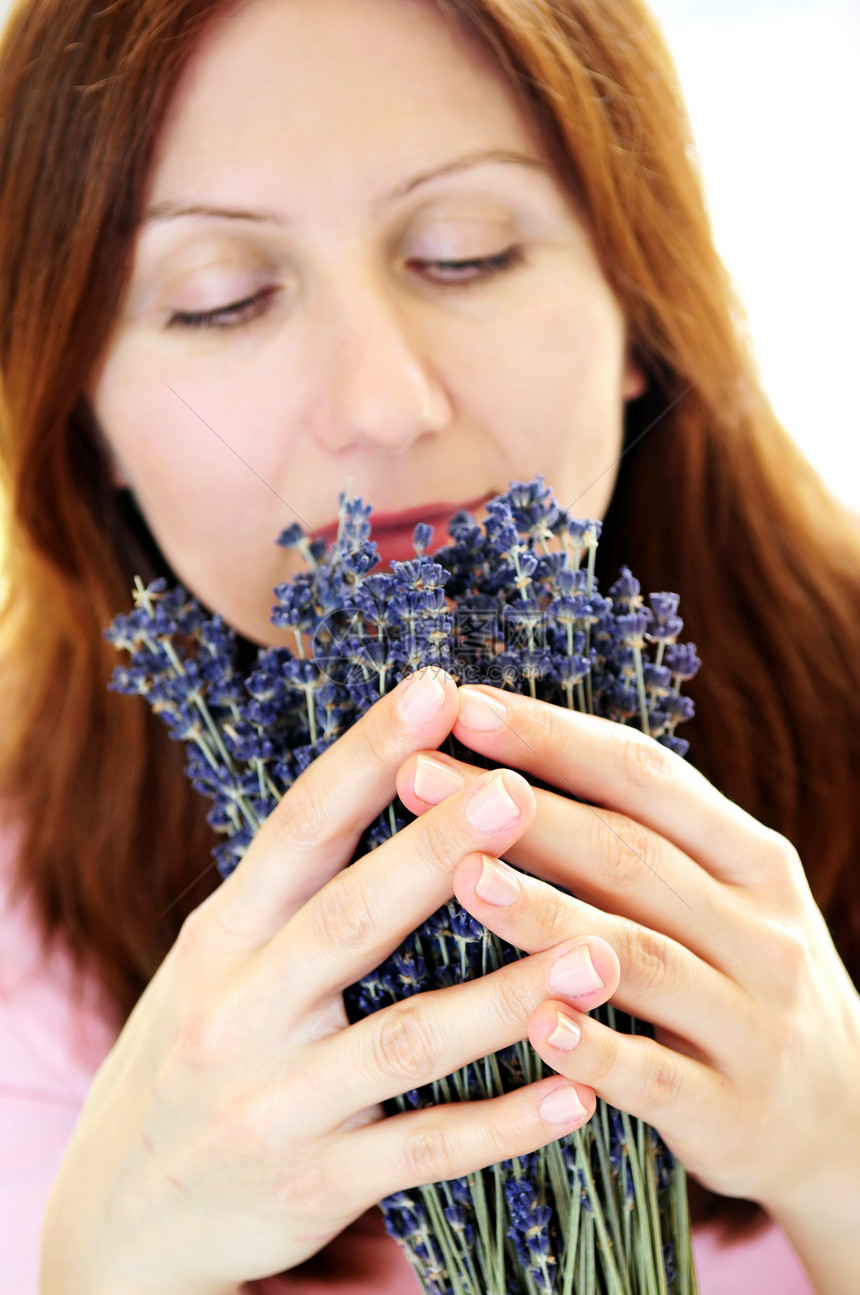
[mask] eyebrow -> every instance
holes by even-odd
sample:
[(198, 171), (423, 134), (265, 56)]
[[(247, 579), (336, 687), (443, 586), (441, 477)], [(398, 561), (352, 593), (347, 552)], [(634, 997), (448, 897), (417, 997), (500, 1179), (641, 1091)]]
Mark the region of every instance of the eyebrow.
[[(549, 170), (550, 161), (505, 150), (498, 149), (469, 154), (426, 172), (422, 173), (397, 187), (394, 191), (382, 199), (381, 206), (406, 196), (420, 186), (438, 177), (489, 162), (521, 165), (540, 170)], [(264, 210), (253, 211), (202, 204), (185, 205), (164, 201), (149, 208), (143, 216), (139, 224), (141, 228), (156, 223), (183, 217), (202, 217), (274, 223), (283, 225), (289, 223), (288, 218), (276, 212)]]

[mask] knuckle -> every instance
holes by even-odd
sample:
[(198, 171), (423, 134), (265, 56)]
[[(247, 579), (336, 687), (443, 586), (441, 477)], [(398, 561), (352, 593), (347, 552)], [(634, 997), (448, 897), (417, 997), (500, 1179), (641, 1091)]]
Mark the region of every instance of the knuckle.
[(647, 993), (660, 993), (667, 988), (670, 977), (670, 942), (666, 937), (646, 927), (634, 925), (628, 937), (629, 943), (628, 956), (625, 961), (626, 978), (634, 983), (637, 990)]
[(764, 838), (770, 851), (778, 864), (789, 866), (798, 861), (798, 855), (795, 847), (787, 837), (776, 830), (765, 825), (760, 825)]
[(601, 817), (605, 820), (600, 835), (600, 865), (607, 875), (607, 882), (612, 886), (627, 889), (641, 884), (659, 870), (659, 852), (655, 837), (635, 820), (619, 815), (609, 815), (601, 810)]
[(376, 922), (374, 913), (366, 887), (357, 871), (348, 867), (330, 879), (317, 894), (316, 901), (311, 906), (311, 934), (314, 946), (325, 955), (340, 954), (346, 949), (365, 947), (372, 942)]
[(367, 724), (361, 733), (363, 747), (362, 758), (368, 758), (375, 767), (377, 772), (387, 772), (395, 769), (403, 761), (403, 737), (391, 712), (384, 707), (373, 707), (366, 716)]
[(403, 1153), (405, 1170), (411, 1185), (419, 1185), (446, 1180), (451, 1177), (451, 1131), (439, 1120), (415, 1119), (415, 1126), (407, 1133)]
[[(342, 1187), (332, 1180), (332, 1167), (325, 1147), (321, 1147), (318, 1142), (298, 1145), (292, 1140), (273, 1182), (273, 1202), (276, 1208), (285, 1212), (286, 1216), (301, 1219), (318, 1219), (328, 1203), (342, 1193)], [(266, 1154), (271, 1158), (271, 1144)]]
[(176, 967), (181, 968), (181, 974), (186, 974), (190, 971), (199, 974), (205, 949), (212, 926), (212, 915), (209, 902), (211, 897), (190, 911), (184, 918), (170, 952), (171, 959)]
[(517, 960), (488, 978), (494, 990), (494, 1018), (506, 1025), (527, 1028), (529, 1019), (546, 995), (546, 964), (537, 958), (530, 957)]
[(182, 1069), (188, 1071), (199, 1071), (211, 1069), (215, 1066), (221, 1053), (220, 1029), (217, 1016), (199, 1003), (185, 1006), (181, 1011), (177, 1022), (174, 1046), (175, 1058)]
[(564, 708), (547, 704), (543, 704), (533, 708), (529, 713), (529, 723), (533, 726), (533, 736), (538, 745), (539, 753), (546, 751), (551, 753), (569, 744), (571, 740), (569, 725), (566, 720)]
[(329, 836), (331, 815), (326, 806), (325, 799), (314, 785), (316, 780), (308, 777), (310, 770), (306, 770), (289, 789), (266, 820), (265, 829), (270, 823), (276, 845), (287, 847), (312, 847), (321, 844)]
[(429, 1072), (436, 1049), (426, 1021), (422, 1019), (422, 1007), (411, 998), (393, 1005), (378, 1014), (378, 1027), (372, 1034), (372, 1054), (370, 1059), (375, 1075), (382, 1074), (385, 1078), (399, 1081), (406, 1077), (416, 1081), (415, 1086), (421, 1083)]
[(643, 1112), (651, 1112), (662, 1109), (676, 1101), (680, 1088), (680, 1074), (669, 1050), (658, 1045), (645, 1036), (629, 1036), (640, 1053), (639, 1078), (639, 1091), (637, 1095), (637, 1109)]
[(805, 882), (805, 871), (797, 850), (793, 844), (785, 836), (770, 828), (765, 828), (765, 844), (768, 858), (776, 876), (779, 880), (788, 879), (795, 882), (802, 878)]
[(255, 1103), (238, 1096), (228, 1101), (223, 1100), (213, 1109), (213, 1130), (219, 1146), (230, 1149), (234, 1156), (239, 1149), (244, 1160), (253, 1159), (255, 1151), (264, 1152), (271, 1149), (268, 1133)]
[(596, 1036), (600, 1043), (599, 1050), (595, 1049), (595, 1055), (589, 1069), (588, 1081), (592, 1086), (596, 1085), (600, 1086), (606, 1079), (611, 1078), (616, 1071), (619, 1050), (618, 1037), (614, 1031), (606, 1030)]
[(555, 945), (580, 934), (576, 927), (572, 906), (575, 901), (554, 886), (542, 888), (546, 892), (540, 895), (542, 936), (547, 946), (551, 944)]
[(675, 771), (668, 750), (652, 738), (641, 732), (628, 726), (624, 726), (624, 731), (619, 735), (622, 746), (622, 766), (626, 777), (632, 785), (649, 789), (657, 789), (665, 785), (674, 775)]
[(793, 998), (805, 980), (810, 954), (806, 939), (799, 929), (772, 919), (768, 922), (762, 944), (762, 951), (775, 976), (777, 988)]
[(204, 925), (203, 918), (202, 906), (197, 906), (188, 912), (181, 924), (175, 943), (185, 954), (191, 948), (198, 948), (201, 938), (201, 930)]
[(288, 1215), (305, 1219), (318, 1219), (330, 1201), (341, 1193), (342, 1188), (332, 1180), (326, 1159), (320, 1154), (292, 1158), (287, 1172), (278, 1179), (274, 1194), (274, 1204)]
[(455, 837), (456, 827), (451, 818), (451, 806), (444, 802), (425, 813), (414, 825), (414, 858), (430, 876), (436, 876), (441, 872), (451, 871), (455, 855), (458, 860), (473, 848), (470, 842), (462, 842), (457, 846)]

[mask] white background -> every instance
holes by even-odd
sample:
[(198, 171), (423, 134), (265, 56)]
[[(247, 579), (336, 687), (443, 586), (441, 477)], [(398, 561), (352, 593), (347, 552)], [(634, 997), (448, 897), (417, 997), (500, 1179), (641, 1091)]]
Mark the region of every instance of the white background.
[(716, 243), (747, 308), (763, 384), (782, 422), (834, 491), (856, 510), (860, 510), (860, 417), (856, 395), (860, 373), (860, 210), (857, 86), (860, 80), (860, 4), (852, 0), (655, 0), (650, 6), (663, 29), (681, 78), (699, 155)]
[[(688, 106), (716, 242), (747, 308), (763, 383), (781, 420), (834, 491), (855, 509), (860, 510), (860, 419), (854, 394), (860, 373), (860, 284), (857, 84), (860, 67), (860, 7), (855, 0), (652, 0), (651, 8), (660, 23), (676, 63)], [(10, 0), (0, 0), (0, 24), (11, 8)]]

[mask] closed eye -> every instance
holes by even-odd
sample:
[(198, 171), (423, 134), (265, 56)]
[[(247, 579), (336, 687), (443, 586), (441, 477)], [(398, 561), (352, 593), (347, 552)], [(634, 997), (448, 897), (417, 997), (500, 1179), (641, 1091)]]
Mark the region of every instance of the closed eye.
[(457, 278), (442, 281), (454, 285), (469, 284), (486, 279), (522, 263), (524, 258), (521, 248), (514, 246), (494, 256), (462, 261), (417, 261), (412, 264), (431, 266), (457, 272), (465, 270), (479, 271), (476, 276), (465, 280)]
[(174, 312), (165, 327), (196, 328), (212, 327), (217, 328), (231, 328), (242, 324), (262, 314), (270, 297), (275, 293), (276, 289), (269, 287), (237, 303), (206, 312)]
[[(236, 303), (210, 311), (202, 312), (175, 312), (170, 316), (166, 327), (193, 328), (233, 328), (248, 322), (263, 313), (277, 288), (269, 287), (248, 298)], [(459, 275), (465, 271), (473, 272), (470, 278), (443, 278), (439, 281), (447, 287), (468, 287), (487, 280), (505, 271), (523, 263), (524, 256), (521, 248), (515, 246), (494, 256), (461, 261), (414, 261), (409, 264), (432, 267)]]

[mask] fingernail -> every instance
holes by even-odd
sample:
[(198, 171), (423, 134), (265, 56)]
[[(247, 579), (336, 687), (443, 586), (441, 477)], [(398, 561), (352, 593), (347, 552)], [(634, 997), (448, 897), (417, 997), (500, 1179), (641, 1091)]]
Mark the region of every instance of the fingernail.
[(581, 1039), (581, 1030), (578, 1024), (557, 1010), (557, 1026), (548, 1037), (547, 1042), (556, 1048), (567, 1051), (574, 1049)]
[(490, 732), (500, 729), (505, 720), (506, 711), (504, 705), (493, 698), (481, 693), (475, 692), (464, 686), (459, 689), (459, 720), (468, 728), (477, 732)]
[(424, 755), (418, 754), (413, 789), (416, 796), (427, 803), (436, 805), (453, 793), (462, 789), (466, 781), (457, 771), (442, 763)]
[(494, 774), (488, 782), (476, 792), (466, 806), (465, 813), (469, 822), (481, 832), (493, 832), (513, 825), (521, 815), (519, 809), (506, 790), (500, 774)]
[(605, 987), (594, 966), (587, 945), (581, 945), (559, 958), (552, 966), (549, 977), (550, 983), (554, 990), (569, 996), (582, 995)]
[(498, 906), (508, 906), (520, 897), (520, 886), (514, 875), (513, 871), (498, 863), (486, 855), (482, 855), (482, 871), (476, 886), (476, 893), (484, 902)]
[(555, 1124), (568, 1124), (587, 1115), (587, 1111), (578, 1097), (576, 1089), (570, 1085), (554, 1089), (540, 1104), (540, 1114), (548, 1122)]
[(422, 725), (439, 712), (445, 702), (445, 688), (432, 669), (415, 672), (398, 701), (398, 710), (407, 723), (415, 727)]

